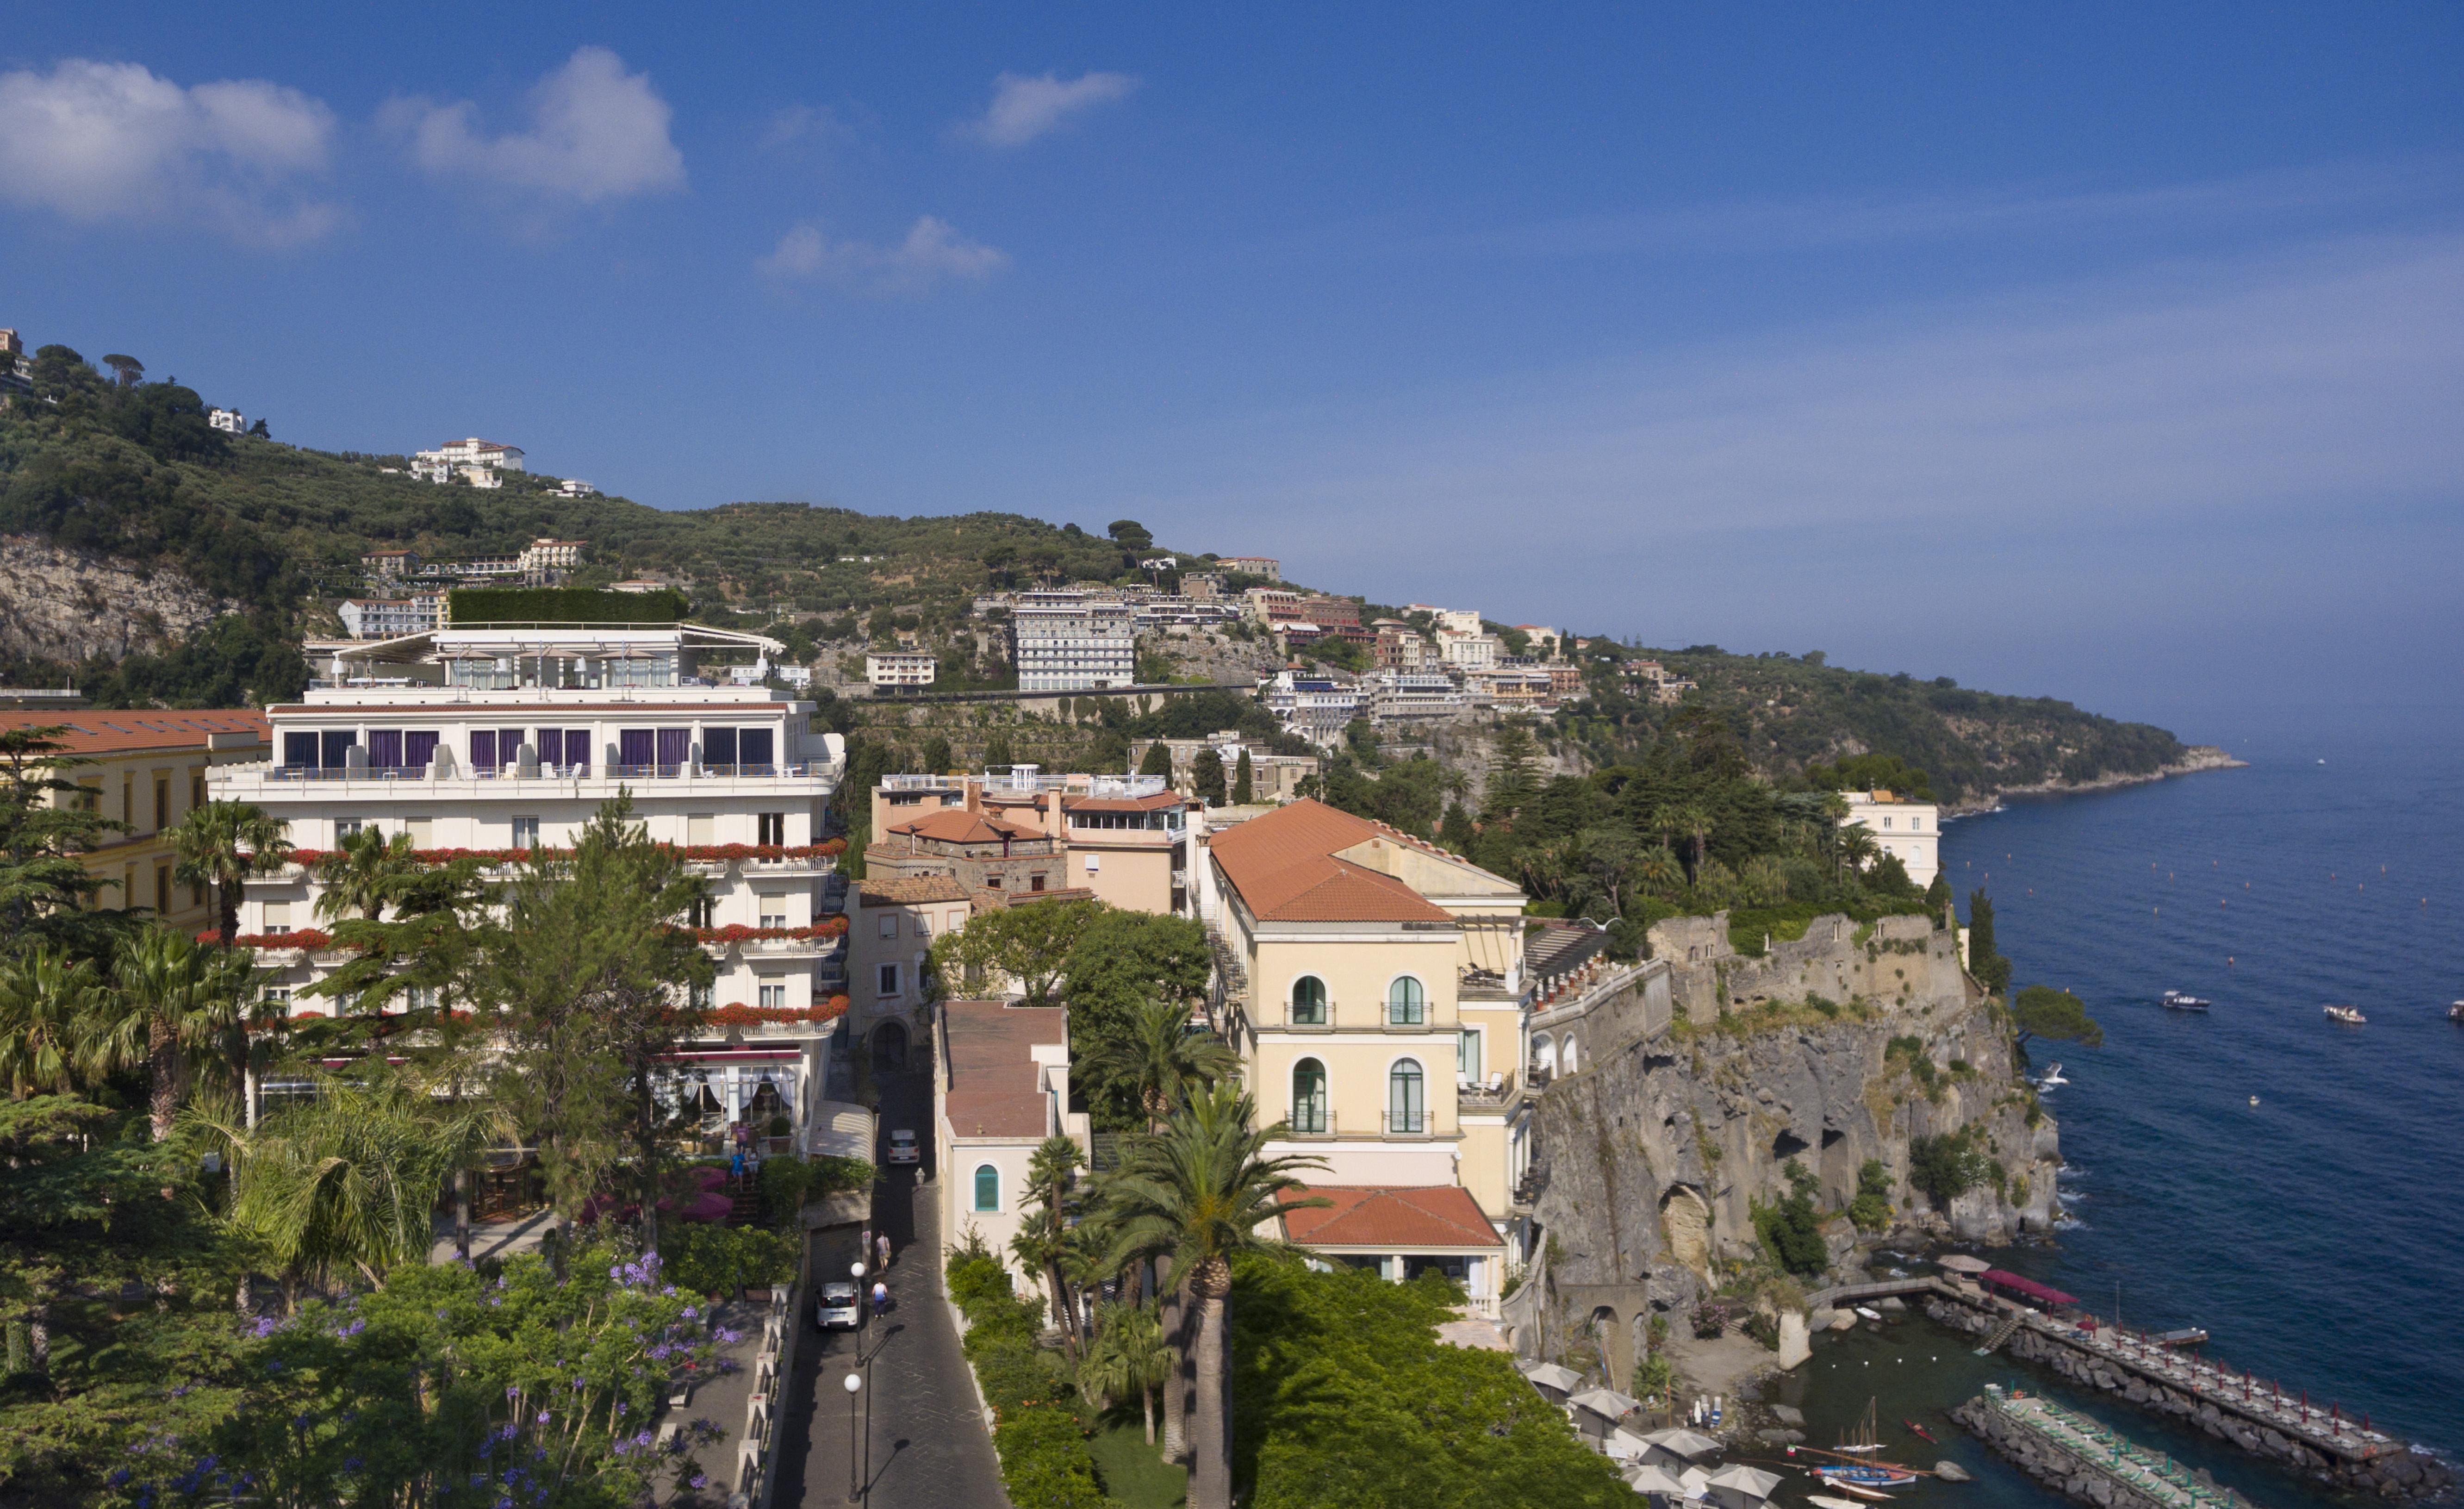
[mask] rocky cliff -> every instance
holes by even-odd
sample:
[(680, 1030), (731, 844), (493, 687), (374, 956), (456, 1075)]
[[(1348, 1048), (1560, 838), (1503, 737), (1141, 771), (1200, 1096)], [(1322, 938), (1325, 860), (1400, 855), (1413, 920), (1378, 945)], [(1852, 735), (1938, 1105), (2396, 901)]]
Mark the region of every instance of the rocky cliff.
[[(1844, 918), (1816, 919), (1802, 941), (1772, 943), (1761, 957), (1734, 953), (1725, 916), (1660, 925), (1650, 935), (1676, 1008), (1665, 1029), (1586, 1045), (1578, 1069), (1552, 1081), (1539, 1096), (1534, 1144), (1545, 1181), (1533, 1200), (1546, 1334), (1570, 1336), (1607, 1318), (1638, 1334), (1649, 1311), (1682, 1311), (1768, 1263), (1753, 1225), (1753, 1206), (1786, 1199), (1792, 1160), (1815, 1176), (1824, 1211), (1842, 1211), (1855, 1197), (1865, 1162), (1877, 1159), (1890, 1174), (1893, 1229), (1904, 1239), (1953, 1237), (1993, 1243), (2053, 1225), (2057, 1130), (2016, 1074), (2009, 1026), (1959, 966), (1954, 935), (1913, 917), (1859, 925)], [(1969, 1129), (1995, 1171), (1939, 1212), (1909, 1183), (1911, 1141)], [(1837, 1276), (1857, 1278), (1860, 1256), (1891, 1232), (1862, 1232), (1837, 1215), (1823, 1226)]]
[(78, 663), (98, 655), (116, 658), (135, 651), (159, 649), (174, 636), (187, 634), (235, 606), (201, 588), (175, 570), (147, 568), (123, 560), (21, 536), (0, 536), (0, 658), (26, 658)]

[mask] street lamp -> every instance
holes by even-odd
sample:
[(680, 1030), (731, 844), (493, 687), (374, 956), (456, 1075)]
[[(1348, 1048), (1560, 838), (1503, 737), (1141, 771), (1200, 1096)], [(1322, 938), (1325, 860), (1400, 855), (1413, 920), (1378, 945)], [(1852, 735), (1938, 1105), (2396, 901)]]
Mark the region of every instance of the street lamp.
[(847, 1499), (847, 1503), (858, 1503), (863, 1496), (858, 1457), (859, 1447), (857, 1424), (857, 1398), (863, 1387), (863, 1380), (857, 1372), (851, 1371), (845, 1377), (843, 1385), (849, 1398), (850, 1446), (850, 1485)]
[(863, 1355), (866, 1320), (869, 1309), (869, 1296), (865, 1288), (864, 1281), (868, 1271), (865, 1263), (860, 1259), (851, 1264), (849, 1271), (855, 1284), (858, 1314), (858, 1360), (860, 1365)]

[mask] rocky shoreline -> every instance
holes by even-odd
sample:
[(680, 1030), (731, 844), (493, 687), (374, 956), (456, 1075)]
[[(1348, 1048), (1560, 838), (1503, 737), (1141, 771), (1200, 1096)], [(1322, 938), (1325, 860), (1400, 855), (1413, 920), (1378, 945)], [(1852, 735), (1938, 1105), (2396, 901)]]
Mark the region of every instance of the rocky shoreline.
[(2241, 761), (2216, 745), (2189, 746), (2183, 761), (2161, 766), (2154, 772), (2115, 774), (2077, 783), (2057, 780), (2028, 785), (1997, 788), (1981, 803), (1956, 803), (1943, 810), (1945, 818), (1979, 815), (1998, 810), (2008, 798), (2083, 794), (2152, 783), (2169, 777), (2220, 769), (2247, 767), (2249, 762)]
[(2100, 1468), (2001, 1417), (1981, 1399), (1972, 1398), (1949, 1411), (1950, 1418), (2028, 1475), (2067, 1497), (2099, 1509), (2176, 1509), (2114, 1478)]
[[(2213, 1403), (2169, 1387), (2063, 1344), (2033, 1329), (2023, 1328), (2011, 1337), (2005, 1350), (2015, 1359), (2046, 1367), (2071, 1384), (2112, 1393), (2136, 1406), (2177, 1418), (2274, 1465), (2330, 1487), (2396, 1501), (2424, 1499), (2445, 1493), (2453, 1483), (2453, 1472), (2439, 1459), (2407, 1450), (2361, 1462), (2334, 1459), (2276, 1431), (2219, 1409)], [(1995, 1325), (1995, 1318), (1982, 1311), (1936, 1298), (1922, 1306), (1929, 1320), (1969, 1334), (1984, 1334)]]

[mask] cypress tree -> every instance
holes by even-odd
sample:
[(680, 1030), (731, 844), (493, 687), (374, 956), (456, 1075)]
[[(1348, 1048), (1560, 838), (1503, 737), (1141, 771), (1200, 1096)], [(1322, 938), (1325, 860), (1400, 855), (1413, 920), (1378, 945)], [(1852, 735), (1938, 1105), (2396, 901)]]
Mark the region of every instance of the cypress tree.
[(1210, 807), (1223, 805), (1227, 795), (1225, 771), (1220, 754), (1210, 747), (1199, 753), (1193, 763), (1193, 794), (1205, 805)]
[(1969, 972), (1994, 994), (2002, 993), (2006, 989), (2012, 971), (2011, 962), (1999, 955), (1996, 945), (1992, 904), (1985, 890), (1979, 888), (1971, 892), (1969, 950)]
[(1236, 805), (1244, 805), (1253, 801), (1253, 768), (1251, 756), (1244, 747), (1239, 755), (1231, 791), (1231, 802)]
[(1143, 776), (1161, 776), (1169, 779), (1173, 773), (1172, 751), (1163, 741), (1159, 739), (1150, 744), (1141, 759), (1137, 773)]

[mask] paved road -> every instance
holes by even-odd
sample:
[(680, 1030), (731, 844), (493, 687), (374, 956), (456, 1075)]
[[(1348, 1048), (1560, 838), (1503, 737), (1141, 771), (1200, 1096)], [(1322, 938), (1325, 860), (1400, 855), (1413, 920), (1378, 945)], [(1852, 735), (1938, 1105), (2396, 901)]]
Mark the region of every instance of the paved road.
[[(860, 1406), (852, 1431), (843, 1380), (856, 1361), (858, 1339), (844, 1332), (808, 1335), (800, 1351), (782, 1426), (790, 1444), (781, 1455), (777, 1506), (841, 1504), (848, 1499), (852, 1433), (869, 1449), (869, 1479), (863, 1501), (874, 1509), (1009, 1509), (991, 1441), (981, 1420), (938, 1273), (937, 1185), (933, 1183), (930, 1080), (921, 1074), (881, 1079), (881, 1129), (913, 1128), (924, 1145), (925, 1166), (890, 1169), (876, 1202), (876, 1218), (894, 1245), (887, 1278), (895, 1303), (885, 1323), (869, 1323), (861, 1338), (871, 1413), (867, 1432)], [(854, 1232), (830, 1230), (814, 1236), (814, 1280), (845, 1274), (854, 1255)], [(811, 1327), (810, 1305), (798, 1323)]]

